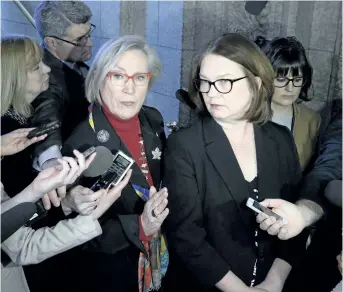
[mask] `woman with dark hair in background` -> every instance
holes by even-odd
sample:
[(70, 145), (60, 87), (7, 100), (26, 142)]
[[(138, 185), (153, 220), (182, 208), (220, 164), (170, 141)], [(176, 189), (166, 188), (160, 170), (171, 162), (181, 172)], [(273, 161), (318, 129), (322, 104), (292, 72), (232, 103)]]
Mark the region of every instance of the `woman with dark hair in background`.
[(300, 164), (303, 172), (305, 170), (314, 153), (319, 131), (320, 123), (321, 120), (320, 115), (299, 102), (309, 100), (308, 91), (311, 86), (313, 70), (306, 56), (305, 50), (301, 43), (294, 37), (280, 38), (276, 38), (269, 40), (262, 37), (258, 37), (255, 42), (261, 49), (269, 59), (274, 69), (275, 74), (274, 79), (274, 92), (271, 105), (273, 113), (272, 120), (276, 123), (283, 125), (289, 128), (293, 134), (299, 157)]

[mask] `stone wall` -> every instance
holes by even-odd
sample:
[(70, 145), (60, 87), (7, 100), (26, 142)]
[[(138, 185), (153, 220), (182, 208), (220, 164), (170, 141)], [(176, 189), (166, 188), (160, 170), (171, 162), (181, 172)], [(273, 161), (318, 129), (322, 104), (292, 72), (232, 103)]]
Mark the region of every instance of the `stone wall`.
[[(93, 36), (94, 46), (94, 54), (109, 38), (114, 38), (127, 34), (137, 34), (143, 36), (155, 48), (161, 59), (163, 67), (162, 77), (155, 84), (147, 97), (146, 104), (156, 107), (160, 110), (166, 121), (179, 120), (183, 124), (189, 123), (192, 118), (192, 114), (187, 107), (179, 103), (175, 96), (175, 91), (181, 87), (187, 88), (190, 65), (193, 56), (196, 50), (202, 49), (207, 42), (227, 32), (239, 32), (247, 35), (253, 40), (258, 34), (270, 38), (281, 36), (296, 36), (304, 45), (314, 70), (313, 86), (309, 92), (314, 98), (306, 105), (319, 111), (330, 100), (342, 97), (342, 3), (338, 1), (269, 1), (259, 16), (253, 16), (245, 11), (245, 1), (87, 1), (93, 12), (92, 22), (97, 26)], [(36, 37), (34, 29), (12, 1), (1, 1), (1, 10), (2, 34), (15, 33), (25, 34)], [(38, 1), (21, 1), (31, 14), (37, 5)]]
[[(313, 84), (309, 94), (314, 97), (307, 105), (316, 110), (320, 110), (326, 103), (334, 98), (342, 98), (342, 57), (341, 53), (342, 47), (342, 3), (330, 1), (269, 1), (259, 16), (252, 15), (245, 11), (245, 1), (186, 1), (184, 4), (182, 50), (181, 86), (187, 88), (188, 84), (188, 76), (192, 57), (197, 50), (204, 47), (209, 41), (227, 32), (241, 32), (253, 40), (258, 34), (270, 38), (282, 36), (296, 36), (304, 46), (314, 69)], [(186, 124), (192, 119), (192, 114), (186, 106), (180, 105), (179, 119), (181, 123)]]

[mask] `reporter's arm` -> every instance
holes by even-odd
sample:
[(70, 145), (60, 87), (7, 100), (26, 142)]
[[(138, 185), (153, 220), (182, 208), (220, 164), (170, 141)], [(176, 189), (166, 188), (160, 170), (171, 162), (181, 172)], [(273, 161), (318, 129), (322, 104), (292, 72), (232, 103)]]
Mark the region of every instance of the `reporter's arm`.
[[(34, 114), (30, 121), (33, 126), (38, 127), (50, 122), (58, 120), (63, 122), (63, 117), (62, 115), (63, 111), (64, 99), (63, 92), (60, 86), (51, 79), (49, 84), (49, 88), (43, 92), (31, 103), (34, 108)], [(49, 135), (43, 142), (36, 144), (33, 150), (33, 156), (35, 160), (37, 166), (41, 167), (42, 165), (38, 165), (38, 158), (41, 154), (52, 146), (56, 146), (59, 148), (62, 144), (62, 139), (61, 128), (60, 128), (49, 134)]]
[(306, 228), (307, 227), (313, 224), (319, 220), (324, 214), (324, 211), (322, 207), (316, 203), (310, 200), (302, 199), (298, 201), (297, 200), (296, 205), (297, 205), (305, 223)]
[(16, 264), (23, 265), (36, 264), (45, 260), (46, 259), (86, 242), (101, 234), (102, 232), (99, 222), (91, 216), (84, 216), (80, 215), (75, 218), (61, 221), (53, 228), (46, 227), (35, 230), (28, 227), (24, 227), (20, 229), (9, 238), (2, 244), (2, 248)]
[(1, 204), (1, 213), (3, 213), (7, 211), (15, 206), (25, 202), (30, 202), (34, 203), (35, 202), (45, 194), (40, 194), (33, 191), (33, 187), (31, 183), (28, 187), (27, 187), (21, 192), (12, 198), (7, 200)]
[(336, 99), (331, 109), (332, 115), (329, 124), (326, 129), (322, 128), (325, 131), (319, 141), (319, 152), (313, 168), (303, 179), (301, 185), (301, 190), (300, 194), (302, 199), (306, 199), (315, 202), (325, 210), (326, 204), (325, 200), (323, 198), (325, 189), (330, 181), (337, 180), (341, 180), (342, 176), (342, 101)]
[(36, 170), (41, 171), (46, 168), (54, 166), (58, 164), (57, 159), (62, 157), (61, 150), (60, 152), (60, 147), (57, 145), (52, 145), (37, 156), (33, 158), (33, 166)]

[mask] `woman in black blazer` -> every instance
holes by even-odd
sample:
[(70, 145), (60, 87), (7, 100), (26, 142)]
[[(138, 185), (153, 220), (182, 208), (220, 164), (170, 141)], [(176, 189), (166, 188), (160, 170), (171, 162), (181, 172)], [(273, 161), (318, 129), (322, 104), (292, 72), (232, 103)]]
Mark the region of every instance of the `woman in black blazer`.
[(264, 198), (280, 198), (293, 202), (297, 199), (296, 187), (301, 177), (301, 173), (296, 148), (291, 134), (288, 129), (268, 121), (271, 115), (270, 101), (273, 91), (273, 70), (269, 62), (257, 46), (238, 34), (227, 34), (213, 42), (204, 53), (195, 59), (189, 90), (190, 96), (200, 113), (200, 117), (192, 127), (171, 134), (167, 141), (167, 148), (165, 154), (165, 170), (164, 185), (168, 188), (170, 213), (166, 221), (170, 256), (169, 281), (167, 287), (172, 291), (214, 291), (218, 289), (222, 291), (281, 291), (291, 267), (305, 246), (305, 241), (301, 235), (287, 241), (282, 241), (259, 229), (254, 212), (245, 205), (249, 197), (261, 202)]
[[(76, 127), (71, 135), (64, 143), (62, 152), (66, 154), (75, 149), (84, 151), (91, 146), (104, 146), (115, 155), (119, 149), (133, 159), (132, 172), (129, 184), (124, 188), (120, 197), (99, 220), (103, 231), (102, 235), (78, 248), (75, 257), (69, 258), (67, 263), (76, 267), (70, 281), (76, 285), (75, 291), (123, 292), (138, 291), (143, 292), (160, 289), (168, 264), (168, 254), (163, 237), (160, 231), (160, 226), (168, 214), (167, 203), (168, 192), (160, 187), (163, 171), (163, 155), (166, 139), (163, 118), (157, 109), (143, 105), (148, 91), (160, 73), (161, 67), (160, 61), (153, 49), (139, 36), (124, 36), (117, 39), (111, 39), (100, 49), (86, 79), (85, 87), (87, 97), (91, 104), (88, 110), (88, 117)], [(81, 211), (67, 198), (60, 204), (77, 212)], [(95, 180), (86, 180), (79, 182), (85, 187), (91, 187)]]

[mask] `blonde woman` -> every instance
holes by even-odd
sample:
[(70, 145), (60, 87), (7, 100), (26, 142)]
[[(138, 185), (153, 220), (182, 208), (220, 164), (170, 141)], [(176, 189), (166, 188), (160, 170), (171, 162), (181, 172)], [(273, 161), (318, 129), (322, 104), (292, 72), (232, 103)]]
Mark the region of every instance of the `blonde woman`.
[[(51, 190), (73, 183), (78, 176), (88, 167), (95, 155), (91, 155), (87, 161), (79, 151), (72, 151), (78, 162), (69, 157), (63, 157), (59, 162), (62, 166), (44, 169), (37, 177), (30, 169), (31, 164), (29, 146), (39, 139), (27, 139), (28, 129), (17, 130), (27, 126), (31, 111), (30, 103), (43, 91), (48, 88), (49, 73), (50, 69), (41, 60), (42, 56), (38, 44), (27, 36), (12, 36), (1, 39), (2, 77), (1, 102), (1, 153), (4, 157), (1, 161), (2, 179), (5, 189), (11, 189), (13, 198), (9, 198), (0, 183), (2, 213), (22, 202), (35, 202)], [(102, 229), (97, 219), (121, 196), (121, 191), (127, 184), (131, 174), (130, 170), (124, 180), (114, 188), (109, 191), (100, 190), (96, 193), (80, 186), (74, 187), (67, 196), (72, 196), (76, 193), (83, 193), (91, 202), (87, 205), (94, 209), (90, 214), (78, 216), (72, 219), (60, 221), (53, 228), (45, 227), (35, 230), (29, 227), (23, 227), (2, 243), (1, 247), (13, 262), (2, 269), (1, 291), (29, 291), (22, 269), (17, 265), (24, 265), (35, 264), (55, 255), (63, 252), (87, 241), (101, 234)], [(19, 189), (18, 193), (12, 193), (15, 188)], [(38, 138), (44, 139), (45, 136)]]
[[(31, 103), (39, 94), (47, 89), (49, 85), (49, 76), (50, 68), (43, 63), (40, 49), (37, 43), (28, 37), (24, 36), (11, 36), (1, 38), (1, 70), (2, 74), (1, 79), (1, 134), (4, 135), (16, 130), (22, 132), (21, 128), (29, 128), (29, 118), (31, 115)], [(31, 147), (27, 147), (24, 151), (4, 157), (1, 162), (2, 169), (6, 169), (6, 171), (2, 171), (1, 176), (2, 182), (6, 188), (8, 194), (11, 198), (28, 186), (36, 176), (31, 167)], [(26, 137), (19, 137), (20, 139)]]

